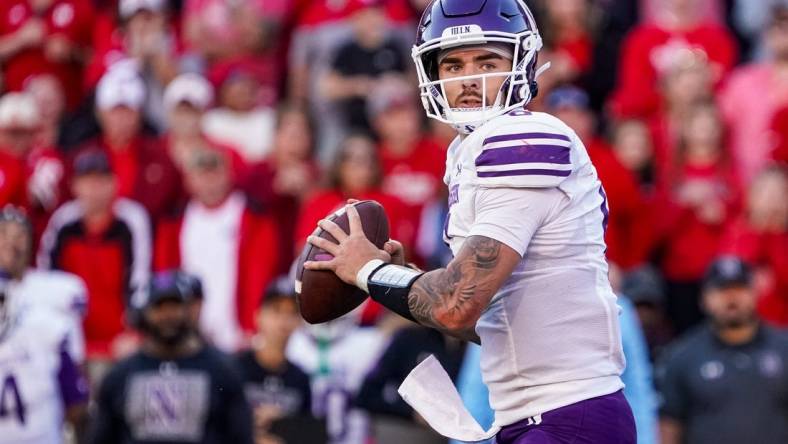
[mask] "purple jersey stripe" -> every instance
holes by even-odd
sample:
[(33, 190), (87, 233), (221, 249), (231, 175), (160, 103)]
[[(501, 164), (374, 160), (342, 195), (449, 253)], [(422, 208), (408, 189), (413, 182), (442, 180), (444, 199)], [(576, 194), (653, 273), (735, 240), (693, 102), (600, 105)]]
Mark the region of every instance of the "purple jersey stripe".
[(522, 146), (517, 146), (489, 149), (482, 152), (477, 158), (475, 162), (477, 166), (487, 166), (526, 163), (548, 163), (565, 165), (570, 164), (570, 148), (551, 145), (524, 145)]
[(522, 169), (520, 170), (492, 171), (486, 172), (478, 172), (478, 177), (482, 178), (497, 177), (519, 176), (532, 175), (541, 175), (550, 176), (567, 177), (571, 174), (571, 170), (561, 171), (563, 170), (537, 169)]
[(565, 135), (553, 133), (544, 133), (534, 132), (532, 133), (528, 133), (512, 134), (495, 136), (488, 138), (483, 141), (483, 145), (499, 142), (508, 141), (522, 140), (543, 139), (560, 140), (568, 142), (572, 141)]

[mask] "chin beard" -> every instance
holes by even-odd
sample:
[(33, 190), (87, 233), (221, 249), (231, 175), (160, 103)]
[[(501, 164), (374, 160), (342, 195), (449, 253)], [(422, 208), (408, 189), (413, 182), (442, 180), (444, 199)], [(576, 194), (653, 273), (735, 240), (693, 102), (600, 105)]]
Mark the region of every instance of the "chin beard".
[(167, 347), (174, 347), (181, 344), (189, 335), (191, 331), (187, 323), (183, 323), (177, 327), (177, 329), (169, 331), (164, 331), (158, 327), (152, 326), (149, 327), (149, 335), (156, 341)]
[(747, 317), (740, 317), (727, 319), (717, 320), (713, 321), (714, 325), (719, 329), (736, 329), (744, 327), (751, 325), (756, 322), (756, 318), (753, 316), (749, 316)]

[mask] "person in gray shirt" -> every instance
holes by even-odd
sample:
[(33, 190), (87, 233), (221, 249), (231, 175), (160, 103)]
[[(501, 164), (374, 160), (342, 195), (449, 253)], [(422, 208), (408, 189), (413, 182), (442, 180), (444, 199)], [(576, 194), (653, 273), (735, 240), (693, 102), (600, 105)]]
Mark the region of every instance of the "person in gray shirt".
[(788, 333), (760, 323), (756, 311), (756, 296), (749, 267), (737, 258), (724, 256), (712, 264), (705, 277), (702, 299), (703, 307), (709, 318), (707, 323), (690, 332), (667, 350), (657, 369), (657, 383), (660, 396), (660, 432), (663, 444), (724, 444), (731, 443), (788, 444)]

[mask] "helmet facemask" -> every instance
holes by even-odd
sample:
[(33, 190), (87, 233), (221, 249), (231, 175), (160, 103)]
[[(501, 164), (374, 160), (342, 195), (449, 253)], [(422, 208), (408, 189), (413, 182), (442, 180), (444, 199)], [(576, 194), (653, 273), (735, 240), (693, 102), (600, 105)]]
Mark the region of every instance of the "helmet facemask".
[[(534, 69), (538, 52), (542, 46), (542, 41), (538, 33), (527, 31), (520, 34), (514, 34), (502, 32), (483, 32), (479, 29), (476, 33), (465, 34), (461, 37), (449, 36), (429, 41), (413, 49), (412, 56), (417, 68), (421, 98), (428, 117), (450, 124), (461, 133), (468, 134), (490, 119), (504, 114), (518, 108), (523, 108), (534, 97), (536, 73)], [(486, 44), (503, 43), (512, 47), (512, 69), (508, 71), (442, 79), (438, 79), (437, 55), (440, 50), (477, 46), (483, 49)], [(450, 108), (445, 85), (450, 82), (460, 82), (474, 79), (481, 83), (482, 104), (481, 108)], [(493, 101), (487, 99), (487, 81), (497, 77), (506, 77)]]

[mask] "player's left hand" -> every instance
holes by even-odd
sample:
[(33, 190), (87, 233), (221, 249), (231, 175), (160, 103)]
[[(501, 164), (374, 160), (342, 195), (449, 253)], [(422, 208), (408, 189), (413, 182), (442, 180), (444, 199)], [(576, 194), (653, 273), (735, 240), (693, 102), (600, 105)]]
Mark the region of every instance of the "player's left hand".
[(353, 205), (348, 205), (346, 209), (349, 223), (349, 233), (345, 233), (336, 223), (326, 219), (320, 221), (318, 225), (334, 237), (339, 243), (335, 243), (311, 234), (307, 239), (309, 243), (324, 250), (334, 257), (328, 261), (308, 261), (304, 263), (304, 268), (310, 270), (331, 270), (343, 281), (352, 285), (356, 285), (356, 276), (360, 269), (371, 260), (378, 259), (391, 263), (391, 255), (383, 250), (378, 249), (375, 245), (366, 238), (358, 212)]

